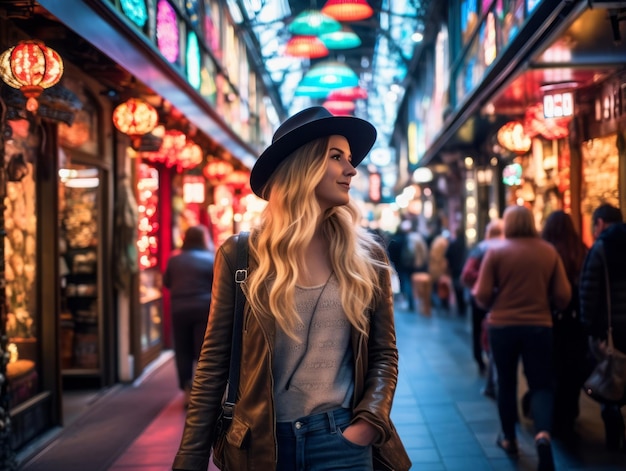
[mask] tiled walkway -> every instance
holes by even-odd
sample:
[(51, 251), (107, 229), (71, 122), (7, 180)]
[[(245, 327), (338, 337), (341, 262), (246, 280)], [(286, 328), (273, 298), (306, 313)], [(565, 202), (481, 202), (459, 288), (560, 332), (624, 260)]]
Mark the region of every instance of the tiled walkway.
[[(479, 394), (485, 380), (478, 373), (471, 356), (468, 320), (435, 313), (430, 318), (398, 310), (397, 315), (397, 331), (400, 354), (400, 376), (392, 416), (414, 464), (412, 469), (420, 471), (451, 470), (536, 470), (536, 462), (531, 423), (524, 419), (519, 428), (520, 456), (516, 461), (510, 459), (494, 444), (499, 426), (495, 402)], [(184, 417), (182, 395), (178, 395), (162, 412), (145, 431), (112, 466), (109, 471), (168, 471), (180, 439)], [(598, 405), (585, 398), (581, 398), (582, 411), (576, 430), (580, 438), (576, 445), (568, 447), (556, 442), (553, 447), (558, 471), (573, 470), (614, 471), (626, 469), (626, 454), (612, 454), (604, 451), (602, 427)], [(526, 389), (522, 380), (519, 391)]]

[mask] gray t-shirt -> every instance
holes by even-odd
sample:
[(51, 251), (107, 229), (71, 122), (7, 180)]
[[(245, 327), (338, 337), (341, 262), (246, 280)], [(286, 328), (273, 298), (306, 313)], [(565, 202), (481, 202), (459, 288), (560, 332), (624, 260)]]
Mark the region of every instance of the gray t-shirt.
[(277, 421), (281, 422), (292, 421), (305, 416), (344, 407), (350, 408), (353, 389), (353, 356), (350, 344), (350, 324), (344, 313), (339, 295), (338, 282), (333, 274), (327, 284), (314, 287), (296, 287), (295, 299), (297, 311), (302, 321), (296, 329), (297, 341), (293, 340), (278, 328), (276, 332), (273, 367), (275, 404)]

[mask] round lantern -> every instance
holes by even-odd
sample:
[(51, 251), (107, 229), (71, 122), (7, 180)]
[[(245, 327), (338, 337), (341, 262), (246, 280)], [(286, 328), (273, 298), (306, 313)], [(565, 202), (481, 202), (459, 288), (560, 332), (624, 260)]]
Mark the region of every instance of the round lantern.
[(203, 170), (203, 173), (206, 178), (213, 183), (218, 183), (228, 174), (234, 170), (232, 164), (220, 159), (214, 159), (209, 161)]
[(158, 123), (158, 114), (155, 108), (148, 103), (140, 99), (134, 98), (130, 99), (116, 107), (113, 113), (112, 119), (114, 125), (119, 131), (132, 137), (137, 137), (148, 133), (155, 129)]
[(0, 54), (0, 76), (6, 84), (21, 91), (27, 99), (26, 109), (31, 112), (36, 112), (39, 106), (37, 99), (45, 89), (57, 84), (63, 75), (63, 62), (59, 54), (54, 50), (46, 46), (43, 42), (36, 40), (24, 40)]
[(203, 158), (203, 151), (201, 147), (197, 144), (190, 140), (188, 140), (179, 155), (176, 164), (179, 170), (185, 169), (192, 168), (198, 165), (202, 162)]
[(502, 126), (497, 133), (497, 139), (499, 144), (506, 149), (520, 155), (527, 153), (530, 149), (532, 144), (531, 138), (526, 134), (522, 123), (518, 121), (511, 121)]

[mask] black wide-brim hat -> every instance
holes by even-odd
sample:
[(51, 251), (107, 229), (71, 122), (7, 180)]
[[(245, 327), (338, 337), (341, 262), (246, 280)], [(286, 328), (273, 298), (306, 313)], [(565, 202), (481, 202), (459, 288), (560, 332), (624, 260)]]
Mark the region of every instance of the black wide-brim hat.
[(297, 149), (309, 142), (322, 137), (334, 135), (344, 136), (348, 141), (352, 155), (351, 163), (355, 167), (364, 159), (374, 144), (377, 134), (375, 127), (365, 120), (350, 116), (334, 116), (325, 108), (321, 106), (315, 106), (300, 111), (281, 124), (274, 134), (271, 145), (260, 155), (252, 169), (250, 177), (251, 190), (259, 197), (264, 198), (263, 191), (266, 184), (277, 167)]

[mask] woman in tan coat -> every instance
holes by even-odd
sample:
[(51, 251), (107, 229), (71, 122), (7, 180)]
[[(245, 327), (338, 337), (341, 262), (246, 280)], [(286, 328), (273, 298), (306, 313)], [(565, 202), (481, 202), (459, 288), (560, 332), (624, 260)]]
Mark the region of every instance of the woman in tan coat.
[(553, 246), (538, 236), (531, 211), (523, 206), (510, 206), (504, 213), (504, 240), (490, 246), (483, 260), (473, 292), (477, 303), (489, 311), (488, 315), (489, 343), (497, 371), (497, 400), (502, 432), (496, 443), (510, 455), (516, 455), (518, 451), (516, 439), (518, 361), (521, 357), (532, 400), (531, 407), (536, 431), (535, 442), (539, 459), (539, 471), (554, 470), (551, 448), (551, 436), (553, 409), (553, 369), (552, 308), (563, 309), (568, 305), (571, 295), (571, 288), (560, 257)]

